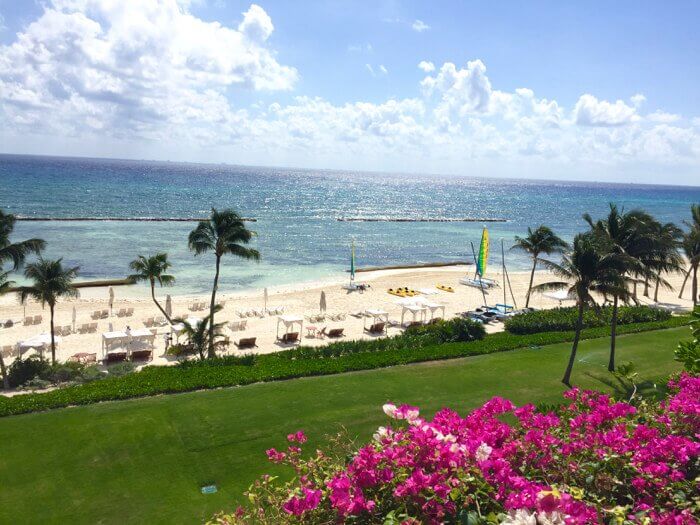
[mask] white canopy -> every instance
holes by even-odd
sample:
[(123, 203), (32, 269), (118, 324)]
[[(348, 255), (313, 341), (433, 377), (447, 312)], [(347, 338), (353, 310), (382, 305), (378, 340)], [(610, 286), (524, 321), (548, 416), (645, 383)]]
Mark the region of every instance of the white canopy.
[(421, 304), (406, 304), (402, 306), (401, 324), (404, 325), (404, 320), (406, 313), (410, 312), (412, 316), (412, 321), (417, 322), (418, 315), (421, 322), (425, 321), (425, 315), (427, 308)]
[(143, 342), (153, 345), (156, 336), (148, 329), (136, 329), (138, 330), (124, 331), (118, 331), (106, 332), (102, 334), (102, 349), (103, 353), (110, 350), (113, 346), (123, 346), (126, 351), (133, 343)]
[[(175, 335), (176, 339), (177, 340), (184, 329), (185, 328), (183, 323), (177, 323), (172, 325), (171, 326), (171, 333)], [(201, 318), (192, 316), (185, 319), (187, 323), (194, 327), (198, 327), (202, 320)]]
[(556, 300), (560, 302), (567, 300), (574, 300), (574, 298), (569, 295), (568, 290), (564, 289), (554, 291), (550, 292), (546, 292), (542, 294), (545, 297)]
[(285, 315), (278, 316), (277, 329), (277, 338), (279, 338), (279, 330), (280, 324), (284, 324), (285, 328), (285, 333), (289, 333), (293, 331), (294, 325), (298, 324), (300, 334), (303, 330), (303, 317), (296, 315), (289, 314)]
[(367, 328), (366, 323), (368, 317), (372, 319), (372, 324), (379, 322), (388, 322), (388, 312), (378, 309), (369, 309), (364, 312), (365, 315), (363, 324), (365, 329)]
[[(42, 349), (49, 346), (51, 343), (51, 337), (50, 333), (43, 333), (35, 336), (19, 343), (20, 350), (24, 350), (32, 348), (38, 349)], [(56, 344), (61, 344), (61, 337), (56, 335), (54, 339)]]

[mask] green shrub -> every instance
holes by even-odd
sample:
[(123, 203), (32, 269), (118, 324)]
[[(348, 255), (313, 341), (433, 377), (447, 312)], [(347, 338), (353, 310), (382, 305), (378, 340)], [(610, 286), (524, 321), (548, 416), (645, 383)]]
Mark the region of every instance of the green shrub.
[(43, 360), (38, 356), (33, 355), (25, 359), (16, 359), (8, 369), (8, 378), (11, 387), (16, 388), (37, 377), (44, 380), (49, 380), (52, 370), (51, 366), (47, 361)]
[(117, 363), (110, 366), (107, 369), (109, 376), (115, 377), (119, 377), (127, 375), (133, 373), (135, 369), (135, 366), (132, 362), (126, 361), (125, 362)]
[(86, 383), (94, 381), (105, 378), (107, 374), (101, 370), (99, 368), (97, 365), (90, 365), (83, 368), (77, 380), (83, 383)]
[[(518, 335), (503, 332), (489, 335), (480, 340), (413, 346), (407, 345), (407, 341), (421, 339), (410, 334), (388, 338), (358, 341), (347, 341), (316, 348), (304, 347), (282, 352), (246, 357), (226, 357), (173, 366), (146, 366), (140, 371), (119, 377), (109, 376), (102, 380), (58, 389), (49, 392), (16, 396), (9, 398), (0, 396), (0, 416), (39, 411), (74, 405), (82, 405), (111, 400), (118, 400), (162, 394), (245, 385), (261, 382), (333, 374), (429, 361), (480, 355), (535, 346), (541, 346), (571, 341), (574, 333), (569, 331)], [(689, 321), (687, 317), (673, 317), (666, 321), (621, 326), (618, 333), (622, 334), (682, 326)], [(585, 329), (582, 333), (583, 340), (609, 335), (609, 327)]]
[(675, 352), (675, 360), (683, 364), (685, 370), (694, 374), (700, 373), (700, 306), (696, 306), (691, 315), (691, 319), (689, 324), (692, 331), (693, 340), (680, 342)]
[[(542, 332), (574, 330), (576, 325), (578, 312), (576, 306), (531, 312), (517, 315), (506, 320), (505, 325), (506, 330), (515, 334), (529, 334)], [(669, 312), (644, 306), (621, 306), (618, 310), (618, 325), (664, 321), (672, 317)], [(612, 317), (612, 307), (605, 307), (597, 309), (588, 308), (584, 314), (584, 328), (604, 326), (610, 325)]]
[(75, 379), (79, 378), (84, 367), (83, 364), (76, 362), (68, 362), (64, 363), (58, 363), (52, 367), (50, 378), (54, 383), (61, 383), (75, 380)]
[(37, 376), (31, 379), (30, 379), (25, 382), (20, 386), (20, 390), (39, 390), (47, 388), (52, 386), (52, 382), (41, 378)]

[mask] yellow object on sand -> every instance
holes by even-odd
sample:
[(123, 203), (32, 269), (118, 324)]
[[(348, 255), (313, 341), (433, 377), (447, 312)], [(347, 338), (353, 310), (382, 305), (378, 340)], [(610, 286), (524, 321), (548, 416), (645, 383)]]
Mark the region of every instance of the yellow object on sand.
[(443, 291), (447, 292), (454, 293), (454, 289), (452, 287), (443, 285), (437, 285), (436, 288)]
[(418, 292), (414, 290), (410, 289), (406, 287), (401, 287), (403, 288), (391, 289), (386, 290), (389, 294), (401, 297), (412, 297), (418, 294)]

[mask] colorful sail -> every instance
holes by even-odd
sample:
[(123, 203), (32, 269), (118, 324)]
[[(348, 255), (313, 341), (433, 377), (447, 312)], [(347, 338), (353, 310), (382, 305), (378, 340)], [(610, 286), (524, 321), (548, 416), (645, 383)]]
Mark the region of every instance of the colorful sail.
[(355, 277), (355, 252), (354, 239), (352, 242), (351, 252), (350, 267), (350, 277), (351, 281), (353, 281)]
[(479, 251), (478, 257), (476, 263), (476, 272), (480, 277), (484, 277), (487, 268), (487, 264), (489, 252), (489, 238), (488, 231), (485, 227), (482, 232), (482, 236)]

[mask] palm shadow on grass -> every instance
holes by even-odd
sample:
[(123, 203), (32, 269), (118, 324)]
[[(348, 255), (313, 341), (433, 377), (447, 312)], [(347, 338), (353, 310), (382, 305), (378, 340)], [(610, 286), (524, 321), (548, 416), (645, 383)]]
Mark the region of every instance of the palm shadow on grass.
[(604, 375), (588, 372), (584, 374), (597, 382), (606, 386), (612, 390), (611, 394), (615, 399), (628, 402), (632, 397), (643, 398), (647, 400), (659, 401), (665, 398), (668, 390), (667, 385), (665, 381), (658, 382), (651, 379), (640, 379), (633, 381), (625, 377), (610, 373)]

